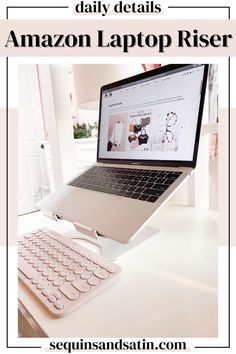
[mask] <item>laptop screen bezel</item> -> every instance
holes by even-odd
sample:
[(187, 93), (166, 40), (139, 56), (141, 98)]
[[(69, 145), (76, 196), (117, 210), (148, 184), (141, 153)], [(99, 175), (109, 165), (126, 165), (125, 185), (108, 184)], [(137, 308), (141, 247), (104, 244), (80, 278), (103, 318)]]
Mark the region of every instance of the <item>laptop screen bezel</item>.
[(205, 96), (208, 70), (209, 64), (198, 64), (200, 65), (204, 65), (204, 69), (199, 107), (194, 147), (193, 152), (193, 158), (191, 161), (167, 160), (147, 160), (125, 159), (103, 158), (99, 157), (100, 139), (101, 112), (102, 104), (102, 97), (103, 91), (107, 90), (112, 89), (119, 86), (129, 84), (133, 82), (161, 74), (173, 71), (174, 70), (182, 69), (186, 68), (187, 69), (196, 64), (171, 64), (162, 67), (139, 74), (131, 77), (108, 84), (101, 87), (100, 92), (99, 115), (98, 133), (97, 152), (97, 163), (122, 164), (129, 164), (148, 166), (185, 167), (190, 167), (194, 168), (196, 166), (200, 135), (201, 125)]

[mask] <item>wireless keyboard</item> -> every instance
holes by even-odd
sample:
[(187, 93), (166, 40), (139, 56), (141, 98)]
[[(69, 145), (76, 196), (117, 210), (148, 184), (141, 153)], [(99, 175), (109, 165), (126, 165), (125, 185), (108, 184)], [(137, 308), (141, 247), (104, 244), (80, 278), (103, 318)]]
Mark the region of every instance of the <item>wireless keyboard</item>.
[(18, 242), (18, 274), (19, 278), (34, 294), (43, 304), (51, 314), (58, 317), (65, 315), (75, 308), (98, 294), (100, 290), (105, 288), (104, 284), (111, 285), (111, 281), (120, 271), (120, 267), (113, 263), (81, 246), (76, 244), (71, 240), (49, 229), (44, 228), (36, 230), (21, 236)]

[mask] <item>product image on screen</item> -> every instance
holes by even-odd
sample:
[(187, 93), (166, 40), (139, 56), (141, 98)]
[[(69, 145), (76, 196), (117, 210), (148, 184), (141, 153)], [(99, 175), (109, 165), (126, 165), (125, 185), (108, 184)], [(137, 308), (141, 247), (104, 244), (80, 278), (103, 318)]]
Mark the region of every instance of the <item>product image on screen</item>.
[(204, 72), (204, 65), (198, 65), (194, 64), (179, 67), (169, 71), (158, 73), (146, 78), (135, 77), (126, 83), (124, 82), (115, 84), (110, 88), (102, 90), (101, 95), (100, 109), (99, 158), (109, 159), (144, 160), (189, 161), (193, 159), (195, 141), (198, 119), (202, 84)]

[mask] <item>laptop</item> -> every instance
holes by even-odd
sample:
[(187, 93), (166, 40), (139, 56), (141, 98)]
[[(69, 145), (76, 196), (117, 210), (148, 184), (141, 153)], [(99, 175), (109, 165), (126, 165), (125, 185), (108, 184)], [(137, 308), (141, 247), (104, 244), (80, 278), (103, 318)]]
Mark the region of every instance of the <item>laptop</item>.
[(208, 64), (190, 64), (188, 65), (169, 65), (103, 86), (100, 92), (99, 125), (97, 153), (97, 163), (80, 175), (75, 177), (41, 201), (37, 205), (45, 215), (58, 219), (64, 219), (75, 223), (80, 230), (93, 237), (102, 236), (115, 240), (121, 243), (127, 243), (136, 236), (151, 218), (189, 177), (193, 171), (196, 165), (208, 69)]

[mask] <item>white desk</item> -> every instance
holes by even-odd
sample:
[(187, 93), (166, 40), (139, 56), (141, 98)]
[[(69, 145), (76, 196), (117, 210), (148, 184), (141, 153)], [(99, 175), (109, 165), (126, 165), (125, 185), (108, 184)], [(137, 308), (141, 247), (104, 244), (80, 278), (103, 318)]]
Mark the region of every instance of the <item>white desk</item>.
[[(178, 207), (168, 206), (163, 208), (151, 224), (161, 230), (159, 236), (138, 247), (118, 261), (122, 269), (120, 280), (104, 292), (68, 316), (57, 319), (51, 317), (43, 307), (23, 285), (19, 285), (19, 301), (24, 305), (25, 311), (49, 337), (213, 337), (217, 336), (217, 213), (213, 211), (199, 210), (189, 207)], [(25, 216), (19, 217), (19, 232), (23, 233), (39, 227), (46, 226), (62, 233), (66, 233), (73, 228), (69, 223), (65, 222), (56, 223), (46, 218), (39, 212)]]

